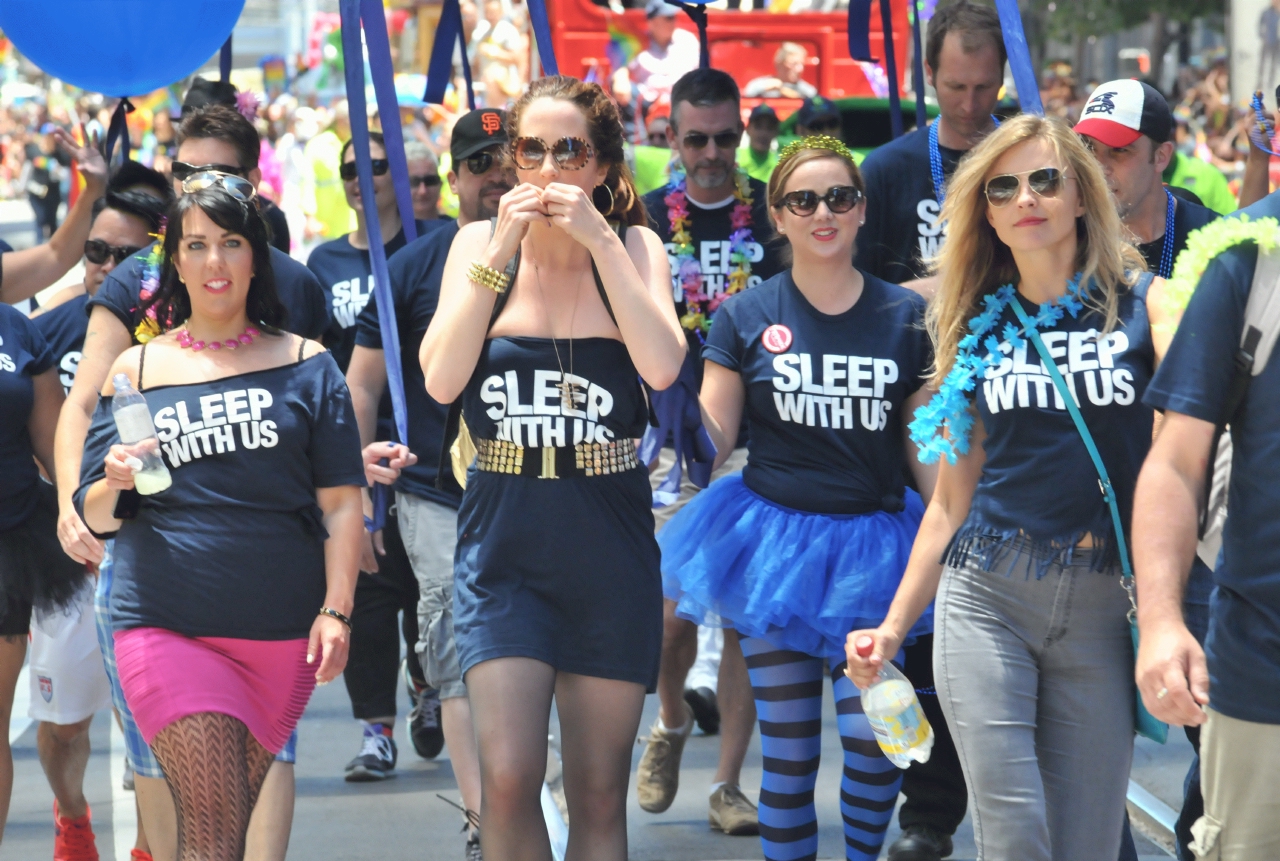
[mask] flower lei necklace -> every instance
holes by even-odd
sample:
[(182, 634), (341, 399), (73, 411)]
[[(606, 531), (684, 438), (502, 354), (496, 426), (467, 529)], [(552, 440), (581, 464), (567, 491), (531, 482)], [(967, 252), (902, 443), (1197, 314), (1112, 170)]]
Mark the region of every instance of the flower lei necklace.
[(1185, 248), (1178, 256), (1164, 291), (1164, 308), (1172, 319), (1180, 318), (1209, 263), (1220, 254), (1239, 244), (1253, 242), (1262, 250), (1271, 251), (1280, 246), (1280, 221), (1271, 217), (1252, 219), (1245, 213), (1236, 217), (1216, 220), (1189, 234)]
[[(166, 225), (162, 219), (158, 232), (148, 235), (154, 238), (155, 242), (143, 263), (139, 295), (140, 307), (148, 302), (159, 288), (160, 276)], [(133, 334), (135, 342), (145, 344), (159, 335), (162, 331), (155, 308), (151, 305), (146, 311), (137, 325)]]
[[(999, 364), (1001, 341), (992, 332), (1004, 311), (1016, 300), (1016, 289), (1008, 284), (982, 298), (983, 312), (969, 320), (969, 333), (960, 340), (955, 359), (939, 390), (926, 405), (919, 408), (909, 426), (910, 436), (919, 448), (919, 461), (932, 464), (945, 456), (950, 464), (956, 464), (957, 455), (967, 454), (973, 422), (968, 393), (976, 390), (977, 382), (989, 368)], [(1008, 322), (1002, 331), (1003, 340), (1016, 347), (1025, 345), (1024, 336), (1033, 330), (1051, 327), (1061, 320), (1065, 312), (1076, 318), (1084, 307), (1084, 293), (1078, 275), (1069, 282), (1066, 294), (1054, 302), (1040, 304), (1038, 312), (1025, 327)], [(942, 435), (944, 424), (950, 437)]]
[(722, 293), (710, 299), (703, 290), (701, 266), (694, 251), (686, 190), (688, 177), (682, 172), (676, 171), (664, 201), (667, 206), (672, 243), (676, 246), (677, 266), (675, 271), (682, 287), (687, 313), (679, 320), (685, 329), (705, 336), (711, 325), (710, 315), (731, 295), (745, 289), (751, 272), (748, 244), (752, 241), (752, 201), (748, 175), (738, 168), (735, 178), (734, 205), (731, 212), (730, 261), (734, 267), (728, 277), (728, 285)]

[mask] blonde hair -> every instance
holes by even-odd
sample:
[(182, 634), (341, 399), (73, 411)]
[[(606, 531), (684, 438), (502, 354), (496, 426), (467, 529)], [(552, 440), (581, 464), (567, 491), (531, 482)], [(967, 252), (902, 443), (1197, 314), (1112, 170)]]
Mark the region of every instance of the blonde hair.
[(985, 184), (996, 162), (1012, 148), (1028, 141), (1043, 140), (1050, 144), (1069, 178), (1073, 178), (1085, 213), (1076, 219), (1077, 246), (1075, 266), (1083, 284), (1094, 283), (1087, 306), (1105, 316), (1104, 332), (1109, 332), (1117, 323), (1119, 295), (1148, 267), (1138, 250), (1124, 239), (1125, 232), (1098, 162), (1065, 122), (1059, 118), (1023, 114), (1007, 121), (964, 157), (950, 181), (939, 219), (947, 225), (946, 241), (931, 263), (940, 283), (926, 313), (926, 324), (935, 347), (935, 362), (929, 382), (939, 387), (955, 361), (959, 342), (968, 332), (968, 321), (980, 312), (980, 298), (1006, 284), (1016, 284), (1021, 279), (1011, 252), (988, 222)]

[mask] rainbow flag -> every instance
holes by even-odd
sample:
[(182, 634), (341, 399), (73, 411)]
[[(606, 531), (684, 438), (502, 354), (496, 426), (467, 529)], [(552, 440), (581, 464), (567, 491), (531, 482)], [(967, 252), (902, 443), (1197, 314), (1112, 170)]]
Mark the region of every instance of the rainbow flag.
[(609, 43), (606, 47), (606, 55), (613, 69), (616, 70), (627, 66), (643, 49), (639, 38), (633, 34), (620, 28), (615, 24), (611, 22), (608, 26)]

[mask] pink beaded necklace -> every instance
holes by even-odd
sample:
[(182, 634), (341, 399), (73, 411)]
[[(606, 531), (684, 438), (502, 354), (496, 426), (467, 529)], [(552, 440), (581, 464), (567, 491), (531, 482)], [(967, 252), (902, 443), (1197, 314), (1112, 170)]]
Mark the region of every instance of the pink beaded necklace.
[(196, 352), (201, 351), (207, 348), (214, 351), (221, 350), (224, 346), (228, 349), (235, 349), (243, 345), (247, 346), (252, 343), (256, 336), (260, 335), (260, 331), (252, 326), (248, 326), (240, 335), (235, 338), (222, 341), (214, 341), (206, 342), (202, 340), (195, 340), (187, 328), (177, 330), (176, 339), (180, 347), (189, 348)]

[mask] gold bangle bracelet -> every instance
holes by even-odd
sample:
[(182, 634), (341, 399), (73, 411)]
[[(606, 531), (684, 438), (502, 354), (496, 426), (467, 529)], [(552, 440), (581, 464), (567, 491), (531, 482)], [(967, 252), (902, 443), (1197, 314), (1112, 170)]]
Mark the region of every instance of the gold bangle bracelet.
[(468, 271), (468, 279), (499, 294), (505, 293), (509, 285), (509, 278), (505, 273), (477, 261), (472, 263)]

